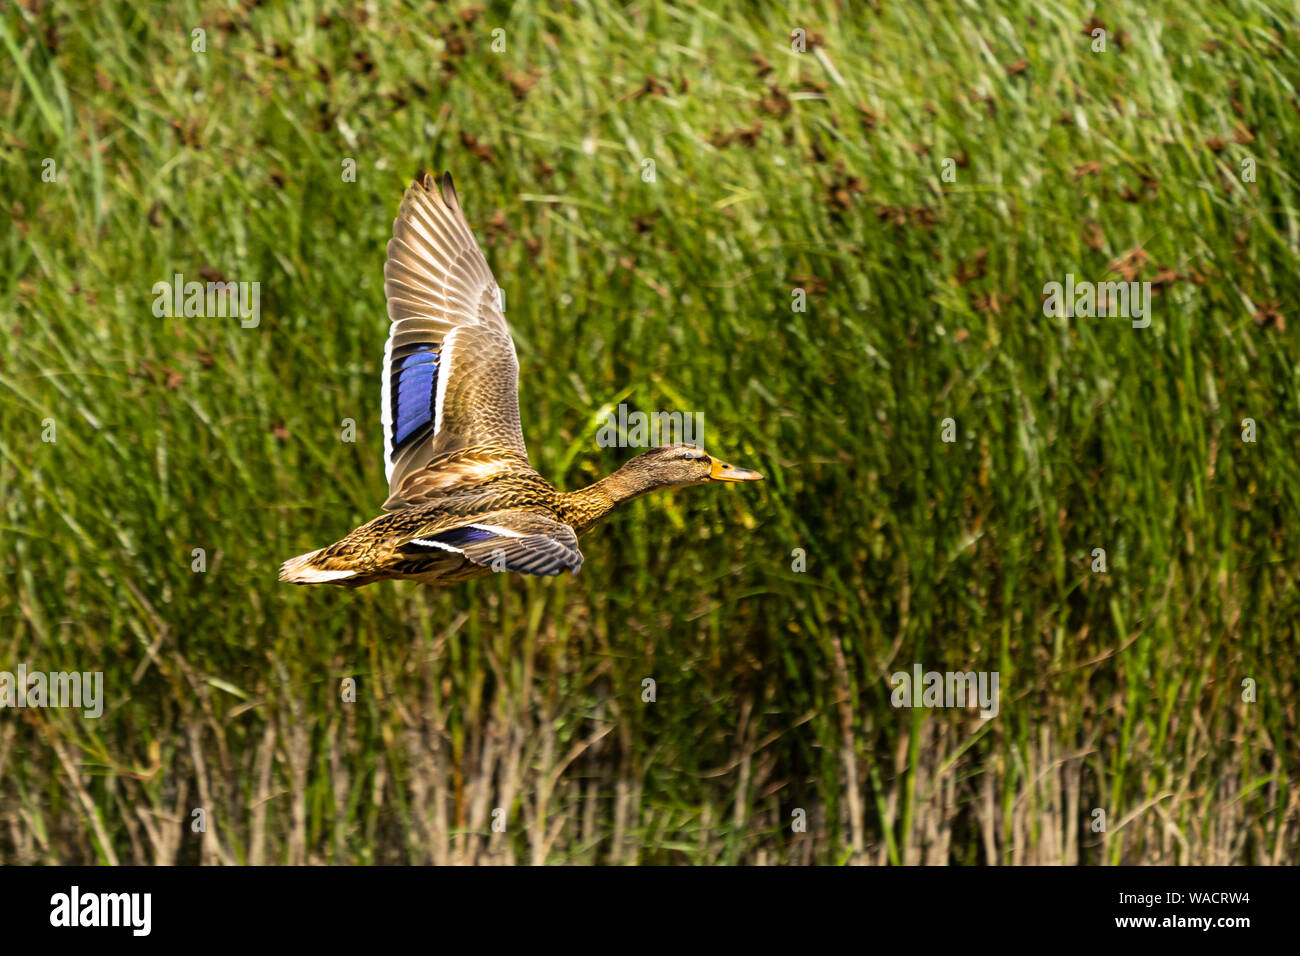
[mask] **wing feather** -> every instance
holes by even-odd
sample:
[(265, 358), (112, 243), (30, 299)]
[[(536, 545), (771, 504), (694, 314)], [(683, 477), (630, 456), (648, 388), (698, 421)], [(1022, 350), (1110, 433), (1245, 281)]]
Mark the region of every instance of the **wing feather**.
[(452, 551), (479, 565), (535, 575), (556, 575), (566, 570), (576, 574), (584, 562), (573, 527), (536, 513), (496, 512), (480, 516), (464, 525), (430, 534), (418, 534), (401, 547), (407, 554), (435, 551)]
[(465, 218), (450, 178), (445, 175), (440, 192), (429, 175), (407, 189), (395, 221), (385, 269), (385, 290), (391, 327), (385, 350), (382, 390), (386, 472), (392, 506), (400, 505), (402, 485), (434, 459), (472, 448), (503, 452), (499, 459), (511, 467), (527, 466), (527, 454), (518, 417), (518, 367), (513, 341), (498, 304), (498, 287)]

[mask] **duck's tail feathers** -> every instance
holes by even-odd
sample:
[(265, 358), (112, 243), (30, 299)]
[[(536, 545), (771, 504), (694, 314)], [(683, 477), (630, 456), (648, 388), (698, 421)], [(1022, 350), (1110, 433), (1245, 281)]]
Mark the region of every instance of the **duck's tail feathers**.
[(287, 560), (280, 566), (279, 581), (301, 584), (346, 583), (353, 578), (360, 572), (354, 569), (329, 569), (317, 566), (313, 561), (325, 549), (319, 549)]

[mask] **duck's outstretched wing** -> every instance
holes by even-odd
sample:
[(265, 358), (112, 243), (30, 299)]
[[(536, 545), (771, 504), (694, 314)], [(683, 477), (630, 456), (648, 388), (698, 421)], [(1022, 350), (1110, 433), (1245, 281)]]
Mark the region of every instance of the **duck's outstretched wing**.
[(528, 465), (518, 410), (518, 368), (514, 345), (500, 307), (498, 287), (463, 214), (449, 174), (444, 174), (440, 191), (429, 174), (416, 181), (405, 192), (387, 249), (385, 290), (391, 327), (384, 358), (382, 419), (385, 435), (385, 466), (390, 495), (385, 508), (401, 507), (403, 483), (433, 460), (467, 449), (483, 449), (488, 460), (499, 449), (503, 469)]

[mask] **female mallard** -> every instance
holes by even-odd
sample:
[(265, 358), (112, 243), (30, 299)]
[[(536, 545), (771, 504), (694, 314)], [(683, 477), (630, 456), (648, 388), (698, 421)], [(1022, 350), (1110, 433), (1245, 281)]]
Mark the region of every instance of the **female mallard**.
[(635, 458), (598, 483), (574, 492), (559, 492), (530, 466), (521, 430), (517, 399), (517, 362), (513, 342), (499, 304), (498, 287), (466, 221), (449, 174), (443, 177), (440, 195), (430, 175), (410, 185), (403, 198), (387, 250), (385, 290), (391, 327), (385, 350), (382, 392), (389, 511), (327, 547), (290, 559), (281, 566), (280, 580), (303, 584), (328, 583), (357, 587), (382, 579), (403, 578), (446, 585), (504, 569), (544, 576), (578, 570), (584, 560), (576, 540), (621, 503), (655, 489), (703, 482), (760, 480), (762, 475), (715, 460), (691, 444), (657, 447)]

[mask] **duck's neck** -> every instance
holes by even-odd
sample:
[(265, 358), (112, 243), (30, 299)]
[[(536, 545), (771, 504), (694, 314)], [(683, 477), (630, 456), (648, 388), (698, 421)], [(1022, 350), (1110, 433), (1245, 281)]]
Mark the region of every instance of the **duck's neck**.
[(571, 492), (561, 492), (561, 505), (569, 522), (578, 534), (584, 533), (624, 502), (654, 490), (661, 485), (641, 470), (630, 468), (630, 462), (605, 478), (587, 487)]

